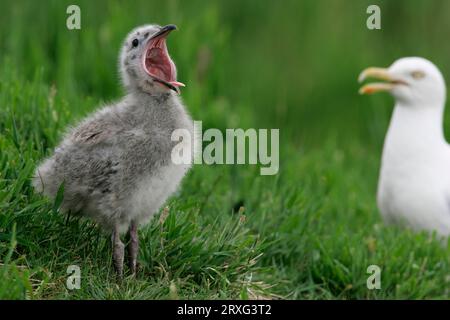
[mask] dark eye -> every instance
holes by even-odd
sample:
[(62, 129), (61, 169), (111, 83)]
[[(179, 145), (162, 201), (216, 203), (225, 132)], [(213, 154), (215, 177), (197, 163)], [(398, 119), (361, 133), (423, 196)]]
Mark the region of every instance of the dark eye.
[(132, 42), (132, 46), (135, 47), (137, 47), (139, 44), (139, 40), (138, 39), (134, 39)]

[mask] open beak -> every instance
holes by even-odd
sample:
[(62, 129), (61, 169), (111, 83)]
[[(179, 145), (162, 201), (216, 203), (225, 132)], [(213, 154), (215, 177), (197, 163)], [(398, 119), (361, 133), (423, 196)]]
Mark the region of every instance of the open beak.
[(163, 27), (148, 40), (143, 58), (143, 66), (148, 75), (152, 77), (154, 81), (159, 83), (178, 93), (180, 93), (179, 87), (184, 87), (184, 84), (176, 80), (176, 67), (169, 55), (166, 43), (166, 38), (170, 32), (177, 29), (176, 25), (171, 24)]
[(389, 73), (388, 69), (382, 68), (371, 67), (364, 70), (359, 76), (358, 80), (361, 84), (365, 80), (369, 78), (373, 78), (379, 80), (386, 81), (382, 82), (371, 83), (367, 84), (360, 88), (359, 93), (362, 94), (371, 94), (379, 92), (390, 91), (395, 88), (396, 85), (402, 84), (407, 85), (407, 83), (401, 80), (395, 78)]

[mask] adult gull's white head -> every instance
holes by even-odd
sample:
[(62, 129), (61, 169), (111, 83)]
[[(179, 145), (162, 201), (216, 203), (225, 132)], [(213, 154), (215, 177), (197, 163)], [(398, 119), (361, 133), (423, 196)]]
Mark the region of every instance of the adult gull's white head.
[(438, 68), (431, 62), (423, 58), (417, 57), (410, 57), (400, 59), (395, 62), (388, 68), (367, 68), (359, 75), (359, 81), (362, 82), (368, 78), (372, 78), (385, 81), (384, 82), (372, 83), (363, 86), (360, 90), (360, 94), (370, 94), (382, 91), (387, 91), (391, 93), (400, 104), (409, 106), (426, 107), (443, 106), (446, 94), (446, 89), (444, 79)]

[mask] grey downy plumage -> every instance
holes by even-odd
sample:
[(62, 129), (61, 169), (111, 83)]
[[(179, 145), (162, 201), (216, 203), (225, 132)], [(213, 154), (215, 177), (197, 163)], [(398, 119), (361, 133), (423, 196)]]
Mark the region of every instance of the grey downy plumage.
[(174, 164), (171, 160), (172, 149), (177, 142), (171, 140), (172, 132), (176, 129), (187, 129), (193, 138), (193, 123), (178, 96), (180, 83), (176, 81), (176, 68), (168, 54), (165, 40), (167, 35), (177, 27), (171, 25), (163, 27), (155, 25), (147, 25), (135, 29), (127, 36), (121, 51), (119, 64), (122, 81), (127, 93), (119, 102), (105, 106), (85, 119), (75, 127), (70, 129), (52, 155), (37, 168), (33, 181), (35, 189), (54, 199), (62, 183), (64, 192), (61, 207), (63, 211), (90, 217), (107, 230), (112, 232), (114, 266), (120, 277), (123, 272), (124, 246), (119, 235), (128, 230), (131, 238), (129, 246), (131, 272), (135, 274), (138, 249), (137, 229), (139, 225), (147, 222), (159, 209), (174, 191), (189, 168), (190, 164)]

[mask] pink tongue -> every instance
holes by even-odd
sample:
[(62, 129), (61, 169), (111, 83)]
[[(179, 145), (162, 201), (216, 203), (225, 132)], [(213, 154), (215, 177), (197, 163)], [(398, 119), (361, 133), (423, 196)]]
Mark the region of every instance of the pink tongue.
[(180, 87), (185, 87), (185, 84), (182, 83), (177, 81), (170, 81), (169, 83), (173, 85), (173, 86)]
[(151, 73), (160, 78), (166, 81), (172, 85), (176, 87), (186, 87), (183, 83), (176, 81), (170, 81), (170, 78), (172, 75), (171, 65), (172, 63), (168, 57), (160, 47), (151, 48), (147, 54), (147, 58), (150, 63), (149, 70), (150, 68)]

